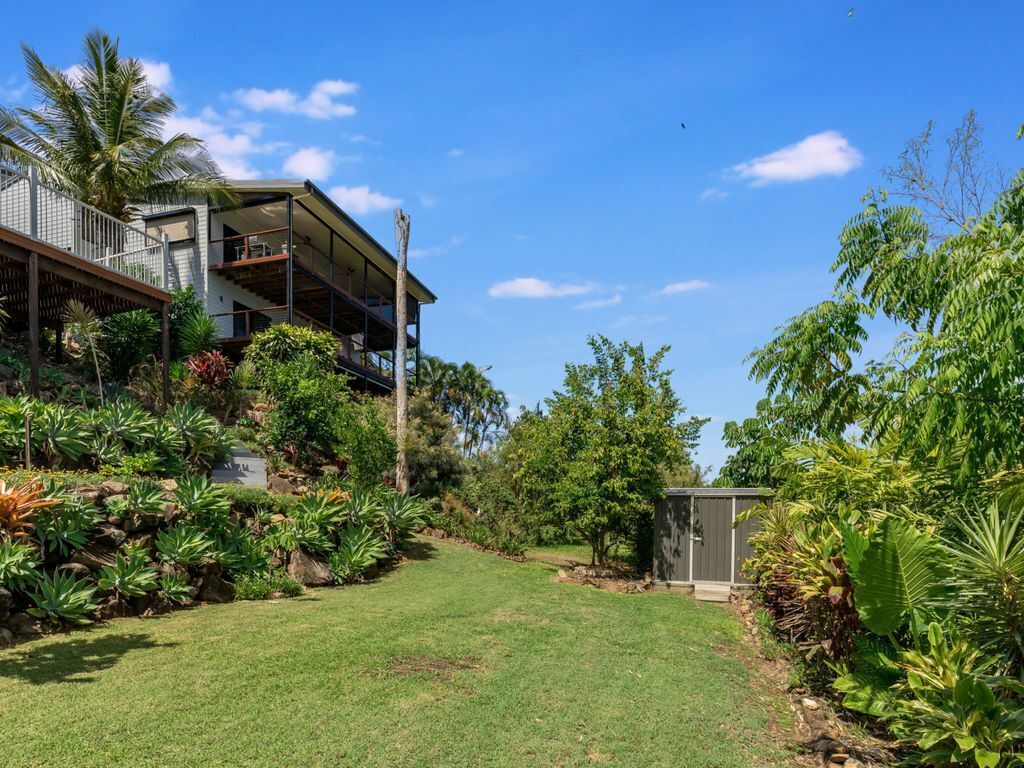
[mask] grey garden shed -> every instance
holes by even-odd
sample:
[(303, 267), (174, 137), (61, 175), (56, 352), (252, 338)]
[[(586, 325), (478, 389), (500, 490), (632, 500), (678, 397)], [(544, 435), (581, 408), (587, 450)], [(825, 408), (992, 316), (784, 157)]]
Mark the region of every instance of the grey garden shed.
[(666, 497), (655, 504), (653, 574), (655, 582), (671, 585), (714, 584), (725, 585), (745, 585), (749, 583), (741, 571), (742, 564), (752, 552), (748, 538), (760, 528), (760, 519), (754, 518), (735, 524), (738, 515), (768, 499), (771, 493), (764, 489), (722, 488), (665, 489)]

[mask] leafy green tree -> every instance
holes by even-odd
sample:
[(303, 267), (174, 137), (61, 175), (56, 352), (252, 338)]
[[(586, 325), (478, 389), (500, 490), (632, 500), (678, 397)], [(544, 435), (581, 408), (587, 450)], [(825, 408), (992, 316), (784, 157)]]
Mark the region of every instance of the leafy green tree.
[(35, 108), (0, 108), (0, 158), (20, 166), (35, 165), (44, 179), (116, 218), (130, 221), (143, 203), (174, 203), (196, 198), (228, 203), (236, 198), (201, 141), (183, 133), (164, 139), (164, 124), (177, 106), (167, 94), (153, 90), (138, 59), (120, 57), (118, 41), (95, 29), (85, 37), (82, 62), (74, 73), (44, 64), (33, 48), (22, 45), (26, 66), (39, 106)]
[(675, 467), (686, 460), (705, 420), (696, 418), (680, 421), (684, 411), (670, 384), (671, 371), (661, 369), (668, 347), (664, 347), (648, 358), (642, 344), (614, 343), (601, 335), (588, 340), (595, 362), (567, 365), (564, 388), (547, 400), (549, 415), (547, 425), (557, 436), (556, 444), (545, 443), (543, 459), (551, 463), (556, 476), (552, 497), (557, 510), (591, 546), (594, 561), (605, 564), (613, 536), (628, 536), (652, 517), (654, 501), (662, 496), (662, 470)]

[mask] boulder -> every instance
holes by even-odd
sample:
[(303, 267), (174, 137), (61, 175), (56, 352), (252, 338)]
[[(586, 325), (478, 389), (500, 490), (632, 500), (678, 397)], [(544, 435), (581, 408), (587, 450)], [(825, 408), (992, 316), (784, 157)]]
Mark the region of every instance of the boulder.
[(58, 571), (69, 573), (73, 575), (77, 579), (81, 579), (91, 577), (92, 573), (91, 569), (87, 566), (83, 564), (74, 562), (68, 562), (57, 567)]
[(292, 554), (287, 571), (294, 579), (305, 586), (326, 586), (333, 583), (333, 578), (328, 565), (323, 561), (300, 551)]
[(216, 561), (210, 561), (203, 564), (197, 569), (198, 573), (204, 577), (211, 577), (215, 578), (221, 576), (223, 573), (223, 568), (222, 564)]
[(95, 528), (91, 538), (93, 543), (108, 548), (115, 549), (121, 546), (127, 538), (126, 533), (121, 529), (109, 524), (101, 524)]
[(97, 490), (99, 490), (103, 496), (120, 495), (126, 495), (130, 489), (129, 485), (119, 481), (111, 480), (107, 480), (97, 486)]
[(124, 520), (124, 529), (129, 533), (136, 533), (142, 531), (150, 530), (158, 527), (164, 523), (164, 514), (160, 513), (152, 514), (148, 513), (130, 512)]
[(8, 647), (14, 644), (15, 637), (13, 632), (9, 629), (5, 627), (0, 627), (0, 648)]
[(162, 509), (163, 513), (162, 519), (164, 523), (170, 524), (175, 521), (180, 514), (180, 510), (175, 502), (169, 501), (164, 504)]
[(198, 600), (214, 603), (223, 603), (232, 602), (234, 598), (234, 585), (218, 576), (216, 577), (207, 577), (203, 578), (201, 587), (198, 596)]
[(75, 552), (70, 558), (70, 562), (77, 563), (86, 566), (92, 570), (98, 570), (105, 566), (113, 566), (115, 562), (116, 547), (102, 546), (95, 543), (91, 543), (82, 549)]
[(32, 637), (44, 634), (45, 630), (45, 625), (41, 620), (37, 619), (26, 613), (12, 613), (6, 621), (6, 627), (16, 635), (26, 637)]
[(268, 477), (267, 484), (268, 491), (279, 494), (296, 494), (296, 488), (289, 480), (278, 474), (273, 474)]
[(9, 615), (14, 605), (14, 601), (13, 594), (8, 590), (6, 588), (0, 587), (0, 620), (6, 619)]

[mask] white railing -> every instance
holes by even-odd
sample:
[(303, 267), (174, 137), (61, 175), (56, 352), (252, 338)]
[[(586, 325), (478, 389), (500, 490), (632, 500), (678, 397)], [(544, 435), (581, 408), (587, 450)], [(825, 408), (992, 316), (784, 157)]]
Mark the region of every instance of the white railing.
[(144, 283), (166, 289), (169, 254), (168, 238), (158, 239), (141, 230), (115, 218), (39, 180), (35, 168), (30, 167), (26, 174), (0, 164), (0, 225), (89, 261), (96, 263)]

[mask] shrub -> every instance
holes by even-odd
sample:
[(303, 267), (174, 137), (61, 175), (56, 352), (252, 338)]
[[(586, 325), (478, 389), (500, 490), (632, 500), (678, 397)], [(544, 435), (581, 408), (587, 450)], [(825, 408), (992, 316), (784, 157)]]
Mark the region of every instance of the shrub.
[(155, 544), (159, 559), (165, 563), (184, 567), (200, 565), (213, 555), (213, 542), (204, 532), (186, 524), (178, 524), (158, 533)]
[(348, 458), (348, 476), (353, 485), (371, 487), (379, 485), (384, 478), (393, 474), (396, 460), (397, 448), (396, 440), (387, 418), (380, 410), (391, 401), (380, 398), (364, 397), (352, 403), (342, 424), (339, 440), (340, 446)]
[(275, 514), (288, 515), (297, 503), (296, 497), (288, 494), (274, 494), (263, 488), (241, 485), (226, 485), (222, 487), (230, 503), (232, 510), (257, 519), (264, 520)]
[(310, 355), (303, 355), (289, 362), (268, 365), (263, 386), (274, 404), (264, 424), (264, 434), (268, 442), (280, 452), (293, 451), (299, 463), (309, 464), (319, 457), (332, 457), (351, 413), (351, 403), (347, 385), (341, 376), (325, 371)]
[(0, 587), (4, 587), (10, 590), (25, 590), (34, 585), (40, 576), (39, 569), (41, 565), (36, 548), (24, 542), (0, 538)]
[(19, 486), (8, 486), (6, 480), (0, 479), (0, 533), (14, 539), (27, 537), (33, 526), (33, 520), (42, 509), (58, 504), (60, 500), (44, 495), (43, 485), (37, 480), (30, 480)]
[(146, 556), (137, 551), (129, 551), (124, 553), (118, 553), (115, 557), (115, 562), (113, 566), (103, 566), (98, 575), (98, 585), (101, 590), (114, 591), (120, 598), (136, 597), (156, 589), (158, 585), (158, 574), (157, 570), (146, 565)]
[(126, 446), (140, 446), (153, 439), (157, 421), (133, 401), (122, 398), (111, 402), (93, 412), (91, 420), (95, 430), (101, 437), (114, 440)]
[(189, 285), (183, 288), (171, 291), (171, 300), (168, 307), (168, 325), (172, 359), (177, 360), (185, 358), (199, 350), (193, 349), (187, 352), (183, 352), (181, 335), (188, 318), (195, 314), (206, 314), (205, 307), (195, 292), (194, 286)]
[(233, 576), (268, 573), (270, 569), (270, 561), (261, 543), (247, 527), (237, 525), (233, 525), (216, 536), (214, 544), (214, 558)]
[(336, 364), (339, 342), (331, 333), (288, 324), (275, 324), (263, 331), (253, 334), (250, 343), (245, 352), (246, 360), (252, 361), (258, 375), (265, 376), (275, 364), (290, 363), (301, 357), (308, 357), (314, 366), (321, 371), (332, 371)]
[(78, 580), (69, 572), (55, 571), (45, 575), (39, 580), (36, 591), (29, 594), (35, 606), (28, 609), (29, 614), (41, 618), (62, 619), (75, 624), (88, 623), (87, 614), (98, 608), (98, 602), (93, 599), (96, 589), (83, 580)]
[(347, 583), (356, 579), (379, 560), (386, 557), (385, 543), (379, 534), (371, 528), (364, 526), (349, 526), (339, 534), (337, 549), (330, 556), (328, 561), (331, 572), (337, 584)]
[(160, 581), (160, 589), (163, 595), (170, 601), (180, 604), (186, 604), (192, 601), (192, 589), (181, 574), (162, 574)]
[(217, 334), (216, 321), (201, 308), (187, 315), (183, 320), (178, 337), (181, 356), (189, 357), (212, 350), (216, 344)]
[(84, 547), (89, 533), (99, 520), (98, 510), (78, 496), (69, 494), (62, 497), (59, 504), (48, 508), (40, 513), (36, 522), (35, 533), (43, 548), (51, 552), (58, 551), (65, 557), (72, 551)]
[(188, 359), (187, 364), (190, 373), (200, 384), (211, 389), (220, 389), (229, 379), (231, 375), (231, 363), (218, 349), (193, 355)]
[(100, 339), (100, 347), (108, 361), (108, 366), (112, 377), (118, 382), (126, 382), (132, 369), (157, 353), (161, 333), (160, 322), (153, 312), (146, 310), (135, 310), (110, 316), (103, 320), (103, 330)]
[(221, 531), (227, 527), (230, 510), (230, 502), (222, 486), (212, 484), (209, 478), (204, 475), (188, 475), (178, 479), (177, 487), (174, 492), (175, 498), (183, 517), (188, 521), (205, 530), (212, 531)]
[(270, 573), (246, 576), (235, 579), (235, 600), (256, 600), (265, 599), (276, 593), (281, 593), (288, 597), (294, 597), (303, 593), (303, 585), (281, 570)]

